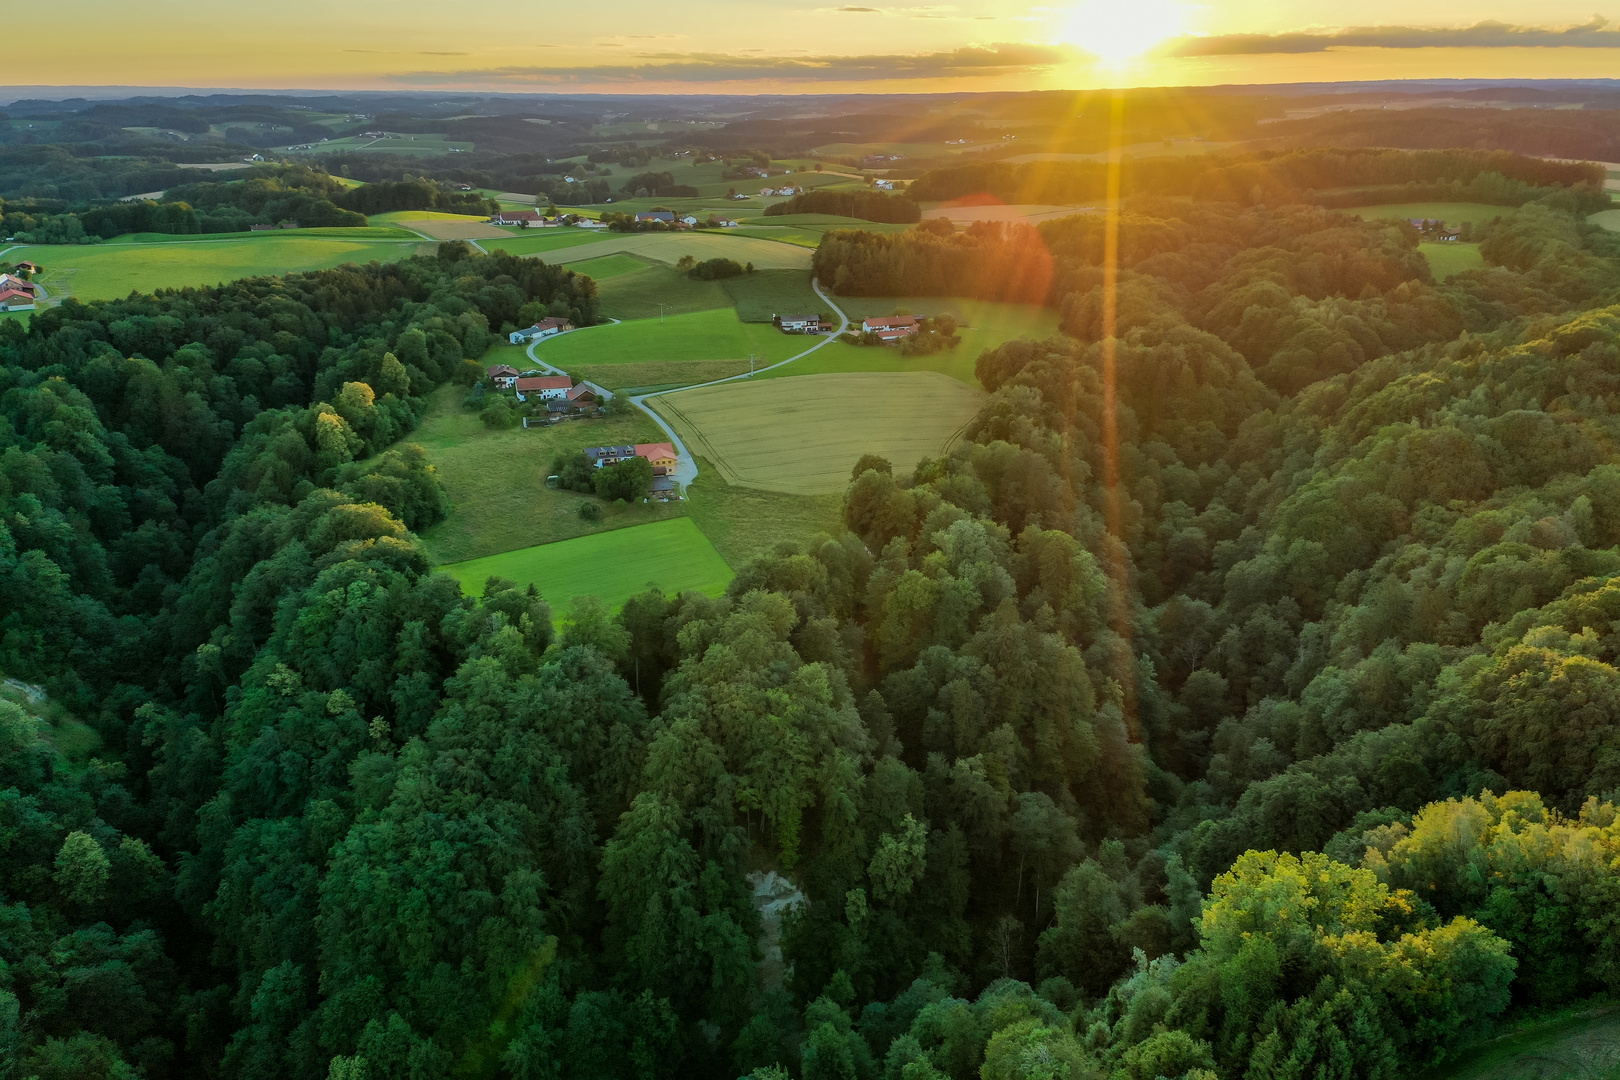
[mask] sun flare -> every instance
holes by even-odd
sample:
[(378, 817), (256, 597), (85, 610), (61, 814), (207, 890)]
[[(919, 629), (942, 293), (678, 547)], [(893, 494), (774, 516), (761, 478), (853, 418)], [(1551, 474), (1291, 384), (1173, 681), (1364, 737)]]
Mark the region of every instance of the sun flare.
[(1098, 58), (1104, 64), (1111, 67), (1124, 66), (1182, 30), (1184, 10), (1176, 0), (1089, 0), (1070, 10), (1059, 32), (1063, 41)]

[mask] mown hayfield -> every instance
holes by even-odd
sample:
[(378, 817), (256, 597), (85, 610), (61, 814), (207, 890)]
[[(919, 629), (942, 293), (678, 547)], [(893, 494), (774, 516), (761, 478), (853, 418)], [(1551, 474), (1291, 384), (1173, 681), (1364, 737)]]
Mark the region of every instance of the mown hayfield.
[[(572, 371), (575, 367), (679, 361), (746, 360), (752, 352), (762, 365), (787, 358), (814, 346), (818, 337), (783, 334), (768, 324), (746, 324), (739, 321), (734, 310), (728, 307), (666, 317), (637, 319), (544, 339), (534, 354), (547, 363)], [(612, 308), (604, 303), (604, 310), (611, 312)]]
[(525, 585), (533, 583), (559, 614), (565, 612), (570, 599), (592, 594), (614, 608), (633, 595), (655, 588), (671, 594), (690, 590), (719, 596), (734, 575), (724, 559), (691, 519), (682, 517), (537, 546), (440, 567), (459, 580), (467, 591), (481, 594), (485, 581), (493, 575)]
[(737, 382), (665, 395), (648, 402), (676, 426), (693, 451), (710, 461), (728, 482), (744, 486), (803, 494), (828, 494), (844, 490), (851, 468), (864, 452), (888, 457), (897, 470), (910, 470), (921, 458), (939, 455), (982, 405), (984, 394), (936, 371), (826, 374), (787, 379)]
[(1418, 202), (1402, 204), (1385, 204), (1348, 208), (1343, 212), (1359, 216), (1366, 220), (1383, 219), (1417, 219), (1439, 221), (1456, 228), (1465, 223), (1484, 224), (1497, 217), (1512, 214), (1515, 208), (1505, 206), (1460, 202)]
[(1442, 281), (1454, 274), (1484, 268), (1484, 262), (1478, 243), (1419, 243), (1419, 251), (1427, 260), (1435, 280)]
[(721, 282), (695, 280), (664, 263), (646, 260), (638, 256), (618, 255), (604, 258), (636, 261), (643, 267), (641, 271), (612, 276), (599, 282), (599, 304), (602, 315), (619, 319), (649, 319), (731, 307), (732, 300)]
[(33, 259), (45, 267), (41, 280), (53, 296), (70, 293), (82, 300), (106, 299), (164, 288), (213, 285), (241, 278), (330, 268), (345, 264), (395, 261), (415, 254), (421, 241), (373, 241), (301, 236), (291, 231), (227, 240), (201, 239), (160, 243), (25, 247), (15, 250), (9, 259)]
[(397, 211), (368, 217), (368, 222), (398, 225), (438, 240), (505, 239), (511, 234), (505, 230), (490, 224), (484, 217), (427, 211)]
[(1419, 1080), (1611, 1080), (1620, 1075), (1620, 1014), (1612, 1006), (1574, 1012), (1544, 1021), (1525, 1023), (1510, 1032), (1459, 1057), (1456, 1061), (1422, 1074)]
[[(601, 236), (599, 232), (562, 227), (557, 228), (514, 231), (507, 231), (505, 239), (483, 245), (490, 250), (504, 250), (513, 255), (528, 256), (538, 256), (548, 263), (559, 263), (560, 259), (547, 257), (549, 253), (562, 250), (595, 245)], [(575, 258), (570, 252), (569, 258)]]
[(724, 280), (722, 286), (731, 298), (741, 321), (770, 323), (773, 315), (815, 311), (831, 318), (832, 313), (826, 303), (813, 291), (808, 272), (792, 270), (765, 270)]
[(569, 369), (570, 374), (615, 391), (646, 391), (676, 388), (730, 377), (747, 372), (750, 366), (746, 360), (725, 360), (654, 362), (578, 366)]

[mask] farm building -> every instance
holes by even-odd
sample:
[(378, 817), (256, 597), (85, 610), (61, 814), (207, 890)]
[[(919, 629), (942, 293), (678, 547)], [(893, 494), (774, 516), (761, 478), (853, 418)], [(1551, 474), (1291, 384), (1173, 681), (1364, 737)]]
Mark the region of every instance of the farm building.
[(504, 390), (513, 388), (520, 374), (516, 369), (507, 365), (496, 365), (488, 369), (489, 378), (494, 386)]
[(671, 443), (663, 443), (589, 447), (584, 450), (587, 459), (596, 467), (615, 464), (636, 456), (644, 457), (652, 464), (655, 477), (673, 476), (678, 459)]
[(256, 224), (250, 225), (250, 231), (254, 232), (286, 230), (299, 228), (298, 222), (284, 221), (276, 224)]
[(31, 282), (8, 274), (0, 273), (0, 291), (21, 291), (34, 296), (37, 292), (37, 286)]
[(525, 210), (517, 211), (503, 210), (498, 211), (489, 218), (489, 224), (528, 227), (535, 226), (544, 219), (540, 212), (533, 210)]
[(23, 273), (36, 274), (40, 271), (40, 267), (30, 261), (23, 261), (14, 265), (16, 270)]
[(588, 384), (582, 382), (572, 387), (567, 393), (566, 397), (569, 402), (581, 405), (595, 402), (596, 394)]
[(527, 395), (534, 394), (543, 399), (564, 398), (572, 387), (572, 380), (566, 375), (544, 376), (521, 377), (516, 380), (514, 387), (520, 400), (527, 400)]
[(915, 333), (919, 329), (917, 319), (912, 316), (891, 316), (887, 317), (869, 317), (862, 320), (862, 332), (876, 334), (880, 339), (886, 342), (897, 340)]
[(0, 311), (35, 310), (36, 302), (32, 294), (20, 290), (11, 289), (0, 292)]
[(569, 320), (554, 317), (541, 320), (529, 327), (514, 331), (509, 336), (509, 343), (514, 344), (523, 344), (573, 330), (574, 326)]
[(673, 211), (649, 211), (637, 213), (634, 218), (638, 222), (654, 222), (671, 223), (676, 220)]
[(778, 328), (786, 333), (813, 333), (818, 331), (822, 324), (821, 316), (817, 313), (804, 314), (774, 315), (772, 320)]

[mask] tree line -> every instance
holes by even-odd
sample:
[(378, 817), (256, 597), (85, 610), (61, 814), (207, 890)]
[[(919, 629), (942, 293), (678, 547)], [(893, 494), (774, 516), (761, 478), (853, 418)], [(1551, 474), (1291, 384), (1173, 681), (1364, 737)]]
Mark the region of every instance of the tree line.
[(832, 214), (883, 223), (914, 223), (921, 220), (921, 212), (916, 203), (904, 195), (862, 190), (833, 190), (823, 188), (808, 190), (785, 201), (766, 206), (765, 216), (809, 213)]

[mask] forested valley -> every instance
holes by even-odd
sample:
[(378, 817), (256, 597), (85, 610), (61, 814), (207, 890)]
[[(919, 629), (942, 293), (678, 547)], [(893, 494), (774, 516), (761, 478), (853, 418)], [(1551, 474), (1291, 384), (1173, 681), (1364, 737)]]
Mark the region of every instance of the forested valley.
[(1540, 176), (1524, 165), (1523, 192), (1481, 236), (1486, 267), (1434, 282), (1411, 227), (1299, 202), (1131, 197), (1121, 224), (1117, 319), (1109, 316), (1101, 219), (828, 235), (815, 257), (820, 280), (847, 295), (967, 295), (1045, 303), (1062, 312), (1064, 337), (1009, 343), (977, 359), (988, 401), (952, 453), (904, 473), (874, 456), (856, 466), (842, 507), (843, 530), (742, 567), (725, 596), (642, 594), (614, 612), (590, 600), (556, 612), (534, 591), (493, 579), (478, 600), (431, 567), (414, 535), (447, 512), (438, 479), (408, 438), (429, 392), (484, 353), (496, 329), (535, 299), (596, 320), (595, 283), (559, 268), (446, 243), (434, 257), (54, 308), (0, 334), (0, 673), (47, 690), (0, 700), (0, 1078), (754, 1077), (758, 1080), (1405, 1078), (1445, 1059), (1500, 1016), (1620, 990), (1620, 419), (1620, 242), (1585, 223), (1581, 175)]

